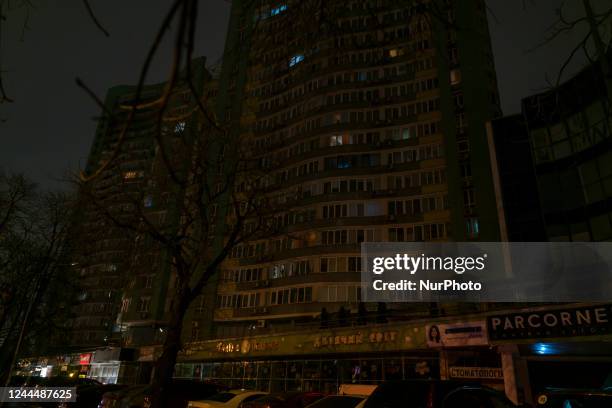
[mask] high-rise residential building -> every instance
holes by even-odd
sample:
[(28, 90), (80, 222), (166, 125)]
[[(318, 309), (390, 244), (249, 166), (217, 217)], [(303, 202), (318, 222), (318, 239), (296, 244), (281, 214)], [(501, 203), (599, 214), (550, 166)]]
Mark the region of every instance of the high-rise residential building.
[[(117, 86), (108, 91), (85, 172), (91, 179), (80, 191), (83, 203), (79, 211), (75, 238), (77, 249), (73, 265), (76, 269), (80, 291), (71, 324), (71, 337), (68, 343), (72, 350), (92, 351), (98, 348), (111, 348), (115, 351), (90, 355), (85, 365), (90, 377), (115, 382), (118, 376), (124, 381), (137, 374), (120, 368), (120, 361), (136, 359), (134, 352), (126, 354), (125, 350), (162, 344), (168, 301), (167, 294), (173, 283), (171, 265), (166, 252), (149, 237), (142, 234), (135, 233), (119, 224), (137, 226), (136, 208), (162, 228), (172, 228), (178, 224), (176, 209), (181, 196), (171, 188), (171, 183), (163, 183), (164, 177), (168, 177), (159, 150), (159, 140), (170, 145), (192, 132), (195, 136), (200, 130), (198, 104), (201, 94), (195, 96), (182, 75), (168, 97), (168, 105), (160, 119), (159, 101), (167, 87), (166, 83), (143, 86), (138, 99), (138, 105), (131, 118), (131, 110), (138, 92), (137, 86)], [(210, 73), (206, 70), (204, 57), (191, 62), (192, 77), (191, 82), (198, 93), (205, 93), (205, 85), (211, 81)]]
[[(194, 329), (190, 334), (176, 376), (227, 379), (232, 385), (270, 389), (331, 389), (340, 382), (379, 381), (383, 379), (437, 376), (437, 353), (426, 347), (422, 326), (399, 321), (479, 311), (480, 305), (422, 304), (365, 304), (360, 300), (361, 242), (460, 241), (499, 241), (500, 234), (485, 123), (501, 113), (484, 1), (461, 2), (391, 1), (315, 1), (233, 1), (217, 101), (219, 116), (232, 124), (233, 133), (267, 174), (264, 183), (280, 209), (274, 223), (283, 230), (279, 235), (237, 246), (219, 271), (212, 326), (206, 331)], [(369, 328), (393, 320), (396, 324)]]
[[(221, 82), (220, 109), (233, 117), (241, 143), (247, 145), (269, 176), (265, 179), (269, 192), (283, 207), (275, 222), (285, 230), (278, 236), (237, 246), (220, 272), (213, 336), (226, 337), (293, 328), (316, 321), (324, 307), (334, 320), (341, 306), (355, 314), (360, 302), (361, 242), (500, 240), (484, 122), (500, 114), (484, 1), (471, 1), (467, 7), (446, 1), (439, 10), (433, 2), (361, 1), (353, 2), (329, 2), (312, 17), (309, 2), (233, 2)], [(427, 314), (431, 304), (397, 312), (402, 316)]]

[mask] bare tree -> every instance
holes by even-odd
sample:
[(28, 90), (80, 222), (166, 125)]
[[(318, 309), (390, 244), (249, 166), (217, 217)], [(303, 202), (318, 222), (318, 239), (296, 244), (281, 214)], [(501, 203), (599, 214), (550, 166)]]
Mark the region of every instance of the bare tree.
[(0, 182), (0, 212), (3, 216), (3, 226), (0, 238), (0, 337), (0, 380), (7, 380), (18, 355), (30, 351), (29, 346), (34, 346), (40, 352), (53, 334), (57, 333), (66, 317), (62, 312), (68, 310), (58, 294), (60, 290), (67, 296), (70, 279), (67, 264), (67, 232), (69, 224), (70, 198), (62, 193), (39, 192), (30, 181), (21, 175), (3, 176)]
[(612, 70), (608, 56), (612, 39), (612, 7), (606, 6), (603, 10), (595, 11), (590, 0), (581, 0), (583, 8), (583, 14), (572, 18), (568, 17), (566, 9), (567, 1), (562, 1), (556, 11), (557, 18), (549, 28), (547, 35), (543, 42), (538, 45), (533, 49), (537, 49), (559, 39), (564, 35), (571, 32), (580, 31), (584, 33), (582, 38), (574, 44), (560, 67), (555, 79), (550, 85), (555, 88), (559, 86), (563, 78), (567, 68), (581, 51), (591, 64), (600, 64), (606, 80), (607, 95), (612, 95)]
[[(192, 80), (193, 68), (191, 64), (194, 46), (198, 2), (194, 0), (174, 0), (170, 5), (149, 50), (131, 101), (122, 106), (121, 118), (107, 107), (81, 80), (76, 81), (100, 105), (105, 118), (121, 124), (116, 146), (107, 159), (80, 176), (80, 189), (85, 200), (104, 218), (136, 239), (147, 237), (156, 249), (169, 255), (174, 276), (162, 354), (157, 362), (153, 380), (154, 406), (163, 406), (178, 354), (182, 347), (181, 338), (184, 317), (188, 308), (232, 251), (241, 250), (243, 245), (281, 236), (303, 241), (305, 237), (290, 233), (278, 217), (300, 201), (297, 190), (295, 200), (287, 200), (287, 192), (274, 187), (273, 169), (287, 164), (287, 157), (267, 157), (266, 146), (255, 146), (244, 130), (254, 124), (244, 120), (255, 115), (256, 106), (240, 106), (244, 101), (231, 97), (223, 103), (232, 105), (241, 117), (230, 117), (220, 103), (209, 101)], [(283, 57), (292, 45), (299, 43), (306, 53), (317, 52), (317, 46), (323, 39), (340, 53), (346, 43), (355, 48), (380, 42), (379, 38), (370, 38), (366, 44), (348, 27), (339, 24), (338, 15), (349, 13), (342, 2), (319, 0), (296, 2), (283, 11), (288, 14), (274, 30), (258, 29), (262, 20), (269, 17), (270, 10), (260, 0), (243, 1), (240, 30), (246, 36), (252, 34), (258, 36), (252, 44), (272, 44), (283, 49)], [(126, 141), (138, 114), (150, 109), (156, 118), (151, 137), (154, 141), (156, 154), (146, 181), (129, 193), (129, 204), (110, 201), (97, 191), (96, 184), (103, 174), (119, 170), (119, 156), (127, 150)], [(163, 91), (156, 98), (144, 100), (143, 95), (149, 66), (171, 24), (174, 28), (175, 38), (170, 70)], [(417, 0), (404, 0), (405, 6), (411, 9), (411, 36), (418, 36), (435, 24), (452, 25), (444, 8), (438, 9), (437, 3)], [(275, 61), (258, 60), (266, 51), (246, 45), (243, 37), (233, 49), (226, 47), (224, 72), (232, 71), (239, 58), (247, 55), (255, 63), (271, 64), (271, 76), (287, 68), (284, 57)], [(198, 118), (186, 133), (167, 131), (181, 118), (173, 117), (169, 109), (174, 94), (186, 91), (196, 100), (193, 113)], [(146, 200), (161, 201), (164, 196), (176, 200), (173, 217), (162, 218), (143, 204)], [(228, 93), (240, 95), (243, 90), (234, 88), (245, 82), (235, 76), (228, 81)], [(368, 24), (384, 33), (385, 23), (372, 11)], [(294, 71), (306, 76), (308, 67), (303, 66)], [(392, 43), (395, 38), (385, 38), (386, 43)]]

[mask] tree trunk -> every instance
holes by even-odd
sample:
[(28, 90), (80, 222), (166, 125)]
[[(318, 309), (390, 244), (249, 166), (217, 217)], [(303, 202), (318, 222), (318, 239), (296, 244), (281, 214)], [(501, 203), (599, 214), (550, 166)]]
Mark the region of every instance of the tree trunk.
[(166, 336), (164, 342), (162, 354), (156, 363), (152, 381), (152, 408), (169, 408), (168, 401), (168, 392), (171, 385), (178, 354), (181, 348), (181, 337), (183, 325), (183, 319), (191, 300), (189, 292), (183, 283), (182, 289), (177, 289), (172, 302), (171, 315), (166, 330)]

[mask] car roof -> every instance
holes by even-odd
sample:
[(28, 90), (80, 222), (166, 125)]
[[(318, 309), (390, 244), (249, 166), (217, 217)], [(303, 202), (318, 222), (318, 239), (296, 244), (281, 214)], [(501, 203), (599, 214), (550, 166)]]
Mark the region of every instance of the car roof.
[(558, 395), (565, 395), (569, 394), (580, 395), (588, 395), (607, 396), (612, 397), (612, 390), (594, 389), (587, 389), (565, 388), (550, 388), (546, 387), (544, 391), (539, 394)]
[(221, 391), (235, 394), (240, 395), (238, 394), (249, 393), (253, 393), (268, 394), (267, 392), (255, 390), (247, 389), (231, 389), (227, 391)]

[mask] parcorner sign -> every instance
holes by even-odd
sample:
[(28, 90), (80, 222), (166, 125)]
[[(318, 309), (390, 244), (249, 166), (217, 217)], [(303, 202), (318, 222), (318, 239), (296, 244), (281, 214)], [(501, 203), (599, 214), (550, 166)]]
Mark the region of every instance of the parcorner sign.
[(560, 309), (522, 312), (510, 314), (489, 316), (487, 322), (489, 338), (493, 340), (534, 339), (542, 338), (586, 336), (612, 334), (612, 305), (606, 304)]

